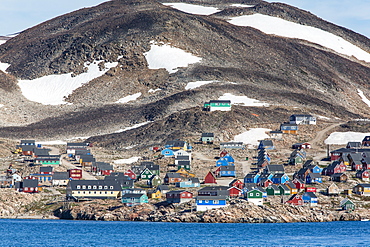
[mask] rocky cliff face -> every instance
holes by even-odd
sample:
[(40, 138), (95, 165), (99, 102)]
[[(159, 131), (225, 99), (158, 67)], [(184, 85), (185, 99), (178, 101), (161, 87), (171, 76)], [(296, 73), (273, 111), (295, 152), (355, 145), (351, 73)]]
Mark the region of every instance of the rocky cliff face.
[(216, 223), (277, 223), (300, 222), (325, 222), (332, 221), (361, 220), (361, 218), (368, 218), (369, 214), (361, 211), (349, 213), (344, 211), (332, 210), (319, 207), (314, 208), (295, 206), (284, 204), (279, 204), (268, 206), (257, 206), (244, 200), (232, 200), (229, 206), (224, 208), (210, 210), (203, 212), (192, 212), (190, 203), (177, 205), (178, 206), (170, 205), (157, 207), (151, 204), (144, 204), (133, 207), (126, 207), (113, 202), (98, 203), (98, 202), (80, 204), (69, 209), (56, 211), (56, 215), (62, 219), (91, 220), (116, 221), (142, 221), (165, 222), (193, 222)]

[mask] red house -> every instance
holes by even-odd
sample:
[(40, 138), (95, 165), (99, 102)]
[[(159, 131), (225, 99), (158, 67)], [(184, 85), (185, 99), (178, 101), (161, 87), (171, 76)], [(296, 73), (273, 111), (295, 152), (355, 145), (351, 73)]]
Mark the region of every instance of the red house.
[(296, 178), (291, 182), (293, 182), (298, 190), (303, 190), (305, 187), (305, 183), (300, 179)]
[(297, 143), (292, 145), (292, 149), (300, 149), (298, 150), (303, 149), (309, 149), (311, 148), (311, 144), (306, 142), (304, 143)]
[(335, 161), (327, 167), (323, 169), (322, 174), (325, 175), (330, 176), (336, 173), (344, 173), (346, 170), (346, 166), (343, 162)]
[(216, 178), (214, 174), (213, 174), (210, 170), (206, 176), (205, 176), (203, 184), (217, 184)]
[(241, 189), (245, 188), (244, 187), (244, 183), (239, 179), (234, 179), (229, 185), (229, 187), (235, 187)]
[(305, 190), (307, 192), (315, 192), (318, 190), (314, 187), (306, 187)]
[(292, 205), (298, 206), (302, 206), (304, 203), (304, 202), (301, 195), (295, 194), (287, 201), (285, 202), (288, 203)]
[(78, 180), (82, 179), (82, 170), (80, 169), (70, 169), (68, 170), (69, 178), (71, 178), (73, 180)]
[(137, 178), (136, 174), (130, 169), (129, 169), (123, 174), (129, 177), (133, 180), (136, 180)]
[(273, 184), (273, 182), (269, 179), (264, 179), (260, 181), (260, 186), (261, 186), (265, 188), (269, 187), (268, 186)]
[(232, 187), (228, 189), (229, 193), (229, 197), (231, 198), (240, 197), (242, 194), (242, 190), (236, 187)]
[(356, 178), (359, 178), (363, 180), (364, 181), (369, 181), (370, 175), (369, 171), (367, 170), (361, 170), (357, 172), (356, 173)]
[(38, 193), (38, 179), (35, 177), (31, 177), (29, 176), (24, 179), (22, 183), (22, 187), (21, 191), (28, 193)]

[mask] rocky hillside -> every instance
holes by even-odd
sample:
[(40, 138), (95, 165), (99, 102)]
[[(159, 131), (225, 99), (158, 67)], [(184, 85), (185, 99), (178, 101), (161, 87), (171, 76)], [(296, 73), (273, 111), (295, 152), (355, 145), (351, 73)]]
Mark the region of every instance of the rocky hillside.
[[(359, 88), (367, 95), (370, 91), (368, 84), (370, 73), (369, 64), (352, 57), (344, 56), (324, 47), (305, 41), (266, 34), (254, 28), (232, 25), (227, 20), (232, 17), (257, 13), (278, 17), (294, 22), (319, 28), (337, 35), (368, 51), (370, 41), (365, 37), (325, 21), (305, 11), (283, 4), (254, 1), (181, 1), (219, 8), (220, 12), (208, 16), (185, 13), (154, 0), (113, 0), (92, 8), (85, 8), (53, 19), (26, 30), (0, 46), (0, 62), (10, 64), (5, 73), (0, 70), (0, 105), (0, 136), (8, 138), (64, 139), (76, 136), (94, 136), (89, 141), (100, 141), (118, 148), (145, 143), (160, 143), (167, 139), (184, 136), (190, 133), (209, 131), (218, 132), (221, 125), (232, 134), (237, 134), (243, 129), (262, 123), (285, 121), (291, 113), (308, 113), (347, 120), (354, 118), (365, 118), (369, 116), (366, 105), (357, 93)], [(36, 79), (43, 76), (71, 73), (71, 78), (86, 73), (86, 62), (99, 61), (100, 68), (109, 63), (117, 62), (116, 66), (103, 75), (77, 88), (64, 99), (70, 104), (58, 105), (44, 105), (25, 98), (17, 81)], [(150, 69), (145, 53), (150, 51), (152, 44), (167, 44), (197, 56), (201, 61), (178, 69), (177, 73), (170, 73), (165, 68)], [(270, 107), (257, 107), (237, 106), (229, 113), (208, 113), (201, 110), (203, 102), (221, 97), (225, 93), (248, 97), (269, 103)], [(210, 84), (185, 91), (186, 83), (195, 81), (215, 81)], [(124, 133), (114, 133), (118, 130), (148, 121), (149, 125)], [(140, 98), (125, 104), (115, 103), (121, 98), (140, 93)], [(255, 5), (249, 8), (233, 7), (233, 3)]]

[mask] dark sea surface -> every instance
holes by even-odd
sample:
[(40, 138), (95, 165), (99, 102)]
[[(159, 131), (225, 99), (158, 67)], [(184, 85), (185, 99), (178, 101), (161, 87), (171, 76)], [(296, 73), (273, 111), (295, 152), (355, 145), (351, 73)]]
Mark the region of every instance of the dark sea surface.
[(34, 220), (12, 219), (0, 219), (1, 246), (370, 246), (370, 222), (338, 222), (316, 223), (234, 224), (175, 223), (129, 222), (74, 221), (58, 220)]

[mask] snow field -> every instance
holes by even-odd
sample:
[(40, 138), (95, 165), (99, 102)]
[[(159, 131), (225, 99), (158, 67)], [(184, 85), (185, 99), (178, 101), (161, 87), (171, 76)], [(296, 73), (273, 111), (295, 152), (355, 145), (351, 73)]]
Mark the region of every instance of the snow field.
[(215, 82), (217, 81), (196, 81), (194, 82), (190, 82), (185, 86), (185, 90), (188, 90), (197, 88), (202, 86), (205, 85)]
[(105, 69), (100, 71), (98, 64), (102, 61), (96, 61), (90, 64), (85, 63), (85, 67), (87, 67), (87, 72), (78, 75), (72, 78), (72, 73), (65, 74), (59, 75), (50, 75), (35, 79), (31, 80), (19, 80), (18, 84), (21, 90), (23, 95), (28, 99), (45, 105), (57, 105), (64, 104), (68, 103), (63, 100), (69, 95), (76, 89), (92, 80), (105, 74), (109, 69), (117, 66), (118, 62), (109, 63), (105, 63)]
[(127, 131), (133, 129), (137, 128), (152, 122), (153, 121), (146, 121), (148, 122), (139, 123), (134, 125), (130, 127), (124, 128), (126, 129), (121, 129), (117, 131), (115, 131), (115, 133), (119, 133)]
[(209, 15), (220, 11), (220, 10), (214, 7), (207, 7), (198, 5), (183, 3), (163, 3), (163, 5), (169, 6), (176, 9), (186, 13), (192, 14), (203, 15)]
[(180, 67), (186, 67), (190, 64), (196, 63), (201, 61), (201, 58), (195, 56), (190, 53), (184, 51), (184, 50), (171, 46), (167, 44), (159, 45), (151, 43), (151, 48), (148, 52), (144, 53), (144, 55), (148, 63), (150, 69), (157, 69), (164, 68), (170, 73), (174, 73), (178, 71), (177, 68)]
[(302, 25), (281, 19), (281, 18), (258, 14), (251, 15), (234, 17), (228, 22), (238, 26), (249, 26), (258, 29), (263, 32), (268, 34), (272, 34), (285, 37), (301, 39), (324, 46), (337, 52), (349, 56), (353, 56), (360, 60), (370, 62), (370, 54), (340, 37), (320, 29), (309, 26)]
[(236, 96), (229, 93), (225, 93), (224, 95), (218, 98), (218, 100), (230, 100), (232, 104), (239, 104), (245, 106), (269, 106), (269, 104), (267, 103), (265, 103), (255, 99), (252, 99), (246, 96)]
[(138, 93), (124, 97), (115, 102), (116, 103), (126, 103), (130, 101), (134, 101), (135, 100), (141, 96), (141, 92)]
[(115, 160), (113, 163), (118, 165), (123, 164), (131, 164), (136, 162), (142, 157), (130, 157), (132, 158), (124, 159)]
[(364, 94), (362, 90), (358, 89), (357, 90), (359, 95), (364, 103), (368, 105), (370, 108), (370, 101)]
[(329, 137), (323, 142), (326, 144), (344, 145), (348, 143), (349, 142), (362, 142), (363, 138), (366, 136), (370, 136), (370, 133), (350, 132), (334, 132), (329, 135)]
[(270, 129), (264, 128), (253, 128), (234, 137), (234, 139), (235, 142), (242, 142), (246, 145), (248, 145), (251, 147), (248, 148), (255, 148), (251, 146), (254, 146), (258, 146), (260, 140), (263, 140), (270, 137), (266, 132), (272, 131)]

